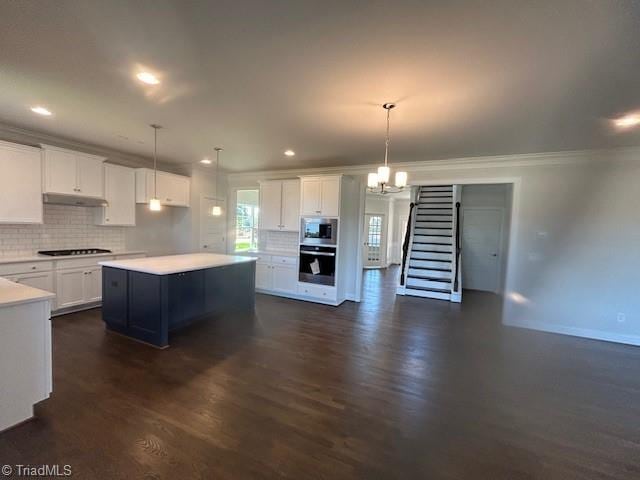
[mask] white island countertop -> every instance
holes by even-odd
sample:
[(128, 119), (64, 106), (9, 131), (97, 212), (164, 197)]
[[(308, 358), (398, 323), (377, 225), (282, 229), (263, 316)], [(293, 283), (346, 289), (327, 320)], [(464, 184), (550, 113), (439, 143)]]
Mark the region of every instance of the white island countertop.
[(231, 265), (241, 263), (254, 262), (258, 259), (254, 257), (231, 255), (204, 253), (198, 253), (194, 254), (190, 254), (150, 257), (126, 260), (106, 261), (99, 263), (104, 266), (157, 275), (166, 275)]
[(29, 286), (13, 282), (3, 278), (0, 278), (0, 307), (10, 306), (40, 301), (54, 298), (55, 294)]

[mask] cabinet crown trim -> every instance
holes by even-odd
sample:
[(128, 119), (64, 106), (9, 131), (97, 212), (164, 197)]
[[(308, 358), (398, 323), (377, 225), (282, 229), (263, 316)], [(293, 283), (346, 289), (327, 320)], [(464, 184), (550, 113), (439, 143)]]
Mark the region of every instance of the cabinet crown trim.
[(41, 143), (40, 146), (42, 150), (46, 150), (59, 151), (83, 156), (93, 158), (93, 159), (100, 160), (104, 162), (107, 158), (102, 156), (92, 154), (79, 151), (55, 146)]
[(17, 150), (35, 153), (42, 150), (38, 147), (21, 144), (5, 141), (0, 140), (0, 148)]

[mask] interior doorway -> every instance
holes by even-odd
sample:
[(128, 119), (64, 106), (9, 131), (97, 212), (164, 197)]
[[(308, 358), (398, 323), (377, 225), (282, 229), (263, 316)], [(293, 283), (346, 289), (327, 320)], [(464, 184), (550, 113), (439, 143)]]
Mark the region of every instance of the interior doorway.
[(364, 261), (363, 259), (364, 268), (381, 268), (385, 266), (386, 241), (387, 237), (386, 232), (386, 220), (385, 215), (376, 213), (375, 214), (365, 214), (365, 236)]
[(510, 184), (477, 184), (462, 186), (462, 285), (464, 289), (486, 291), (496, 293), (502, 293), (506, 268), (509, 229), (507, 223), (510, 217), (512, 188)]

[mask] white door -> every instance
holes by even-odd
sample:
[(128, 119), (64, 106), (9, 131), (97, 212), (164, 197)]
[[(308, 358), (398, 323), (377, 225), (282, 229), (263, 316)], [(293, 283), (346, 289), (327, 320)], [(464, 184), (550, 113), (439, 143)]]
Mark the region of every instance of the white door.
[(102, 198), (104, 197), (104, 168), (103, 161), (98, 159), (80, 156), (77, 157), (78, 167), (78, 192), (84, 196), (88, 196)]
[[(216, 200), (212, 197), (203, 196), (201, 199), (200, 222), (200, 251), (212, 253), (226, 253), (226, 215), (227, 215), (225, 203), (223, 199)], [(212, 215), (212, 208), (217, 205), (222, 208), (222, 215), (216, 216)]]
[(78, 193), (77, 168), (77, 156), (72, 153), (55, 150), (45, 150), (45, 188), (46, 192), (54, 193), (69, 194), (73, 195)]
[(299, 231), (300, 223), (300, 180), (286, 180), (282, 182), (282, 230), (295, 231)]
[(269, 230), (280, 230), (282, 222), (281, 213), (282, 191), (282, 182), (278, 181), (268, 181), (260, 184), (260, 224), (262, 229)]
[(379, 268), (383, 267), (385, 259), (386, 241), (384, 215), (380, 214), (365, 214), (365, 235), (364, 262), (364, 268)]
[(108, 205), (105, 209), (104, 216), (104, 223), (108, 225), (135, 225), (135, 173), (133, 169), (115, 165), (105, 164), (105, 197), (108, 201)]
[(499, 282), (501, 254), (501, 243), (503, 224), (503, 210), (498, 208), (471, 208), (463, 208), (462, 235), (462, 285), (467, 289), (479, 290), (495, 292), (499, 291)]
[(321, 180), (321, 195), (322, 205), (321, 207), (322, 215), (328, 217), (337, 217), (339, 214), (340, 188), (340, 178), (330, 178)]
[(64, 308), (85, 303), (85, 292), (84, 292), (86, 269), (78, 269), (76, 270), (66, 270), (58, 272), (56, 278), (56, 292), (57, 296), (56, 300), (57, 308)]
[(312, 216), (317, 216), (322, 214), (322, 204), (321, 200), (322, 184), (321, 180), (303, 179), (301, 182), (301, 215)]

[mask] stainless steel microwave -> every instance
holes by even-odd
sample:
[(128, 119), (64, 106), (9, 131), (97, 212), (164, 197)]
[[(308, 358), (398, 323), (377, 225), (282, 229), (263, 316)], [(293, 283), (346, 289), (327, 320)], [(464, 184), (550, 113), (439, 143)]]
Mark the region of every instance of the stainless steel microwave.
[(300, 243), (308, 245), (337, 245), (338, 224), (338, 220), (336, 219), (313, 217), (301, 217), (300, 238)]

